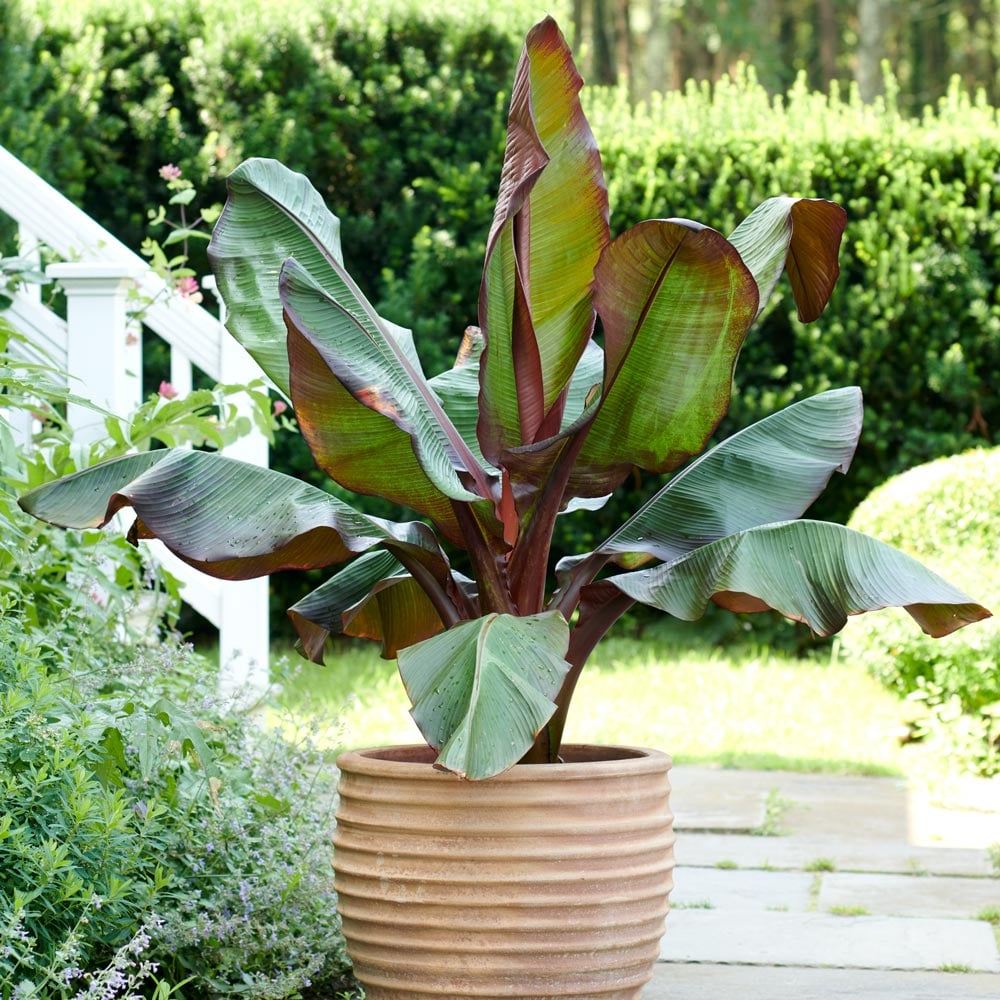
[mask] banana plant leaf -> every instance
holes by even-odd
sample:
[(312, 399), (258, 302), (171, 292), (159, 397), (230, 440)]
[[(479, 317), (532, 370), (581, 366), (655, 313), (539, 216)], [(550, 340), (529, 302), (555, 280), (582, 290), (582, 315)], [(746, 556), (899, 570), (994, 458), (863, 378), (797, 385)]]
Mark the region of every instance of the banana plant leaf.
[(577, 98), (582, 85), (570, 52), (554, 21), (548, 17), (529, 33), (514, 79), (505, 156), (480, 293), (479, 319), (487, 344), (481, 367), (482, 405), (479, 433), (483, 454), (497, 466), (506, 450), (551, 437), (561, 426), (564, 391), (593, 332), (595, 317), (590, 295), (594, 268), (609, 237), (607, 192), (597, 145)]
[(131, 505), (137, 517), (129, 533), (130, 540), (157, 538), (184, 561), (213, 576), (228, 579), (248, 579), (284, 569), (318, 568), (342, 562), (379, 545), (387, 548), (410, 564), (418, 564), (443, 587), (451, 569), (430, 527), (420, 522), (399, 524), (363, 515), (330, 494), (273, 470), (229, 459), (218, 454), (177, 449), (165, 449), (112, 460), (32, 490), (19, 499), (22, 509), (38, 518), (67, 528), (103, 527), (120, 509)]
[(590, 428), (571, 479), (571, 491), (585, 496), (605, 493), (617, 486), (634, 466), (666, 473), (700, 451), (728, 408), (735, 361), (758, 307), (757, 283), (731, 244), (715, 231), (685, 220), (655, 220), (637, 225), (617, 238), (602, 256), (595, 273), (595, 301), (605, 334), (605, 371), (599, 411)]
[(308, 179), (272, 159), (254, 158), (245, 161), (227, 178), (228, 197), (207, 249), (220, 295), (227, 307), (226, 326), (284, 394), (288, 394), (289, 368), (278, 283), (281, 267), (287, 258), (296, 258), (321, 284), (334, 275), (333, 264), (343, 265), (339, 223)]
[(287, 613), (298, 633), (300, 649), (313, 663), (322, 664), (324, 646), (328, 636), (344, 634), (344, 616), (347, 611), (362, 601), (378, 583), (405, 573), (403, 565), (387, 551), (373, 551), (361, 555), (289, 608)]
[(425, 641), (398, 652), (399, 670), (412, 704), (411, 713), (429, 745), (439, 751), (438, 766), (473, 780), (496, 776), (520, 760), (555, 710), (554, 699), (570, 666), (565, 660), (570, 628), (556, 611), (524, 617), (494, 614), (460, 624)]
[(760, 291), (758, 314), (766, 305), (783, 271), (787, 271), (800, 321), (813, 322), (823, 312), (839, 275), (839, 248), (846, 225), (846, 213), (840, 205), (820, 199), (799, 199), (781, 196), (769, 199), (757, 207), (734, 231), (729, 238), (754, 276)]
[(287, 261), (280, 280), (287, 326), (291, 397), (302, 432), (319, 466), (344, 487), (358, 493), (377, 495), (409, 507), (433, 519), (451, 540), (462, 543), (452, 506), (452, 499), (471, 501), (483, 498), (465, 488), (455, 467), (476, 468), (484, 491), (489, 489), (485, 475), (418, 370), (413, 367), (397, 340), (386, 332), (370, 309), (346, 307), (317, 285), (294, 261)]
[(926, 633), (936, 638), (990, 616), (990, 612), (905, 553), (871, 537), (834, 523), (800, 520), (752, 528), (704, 546), (670, 563), (611, 577), (606, 581), (634, 600), (660, 609), (686, 621), (700, 619), (710, 599), (728, 610), (747, 612), (775, 609), (787, 617), (807, 624), (817, 636), (832, 635), (845, 625), (848, 616), (892, 606), (904, 607)]
[(635, 568), (653, 559), (671, 561), (696, 548), (745, 529), (800, 517), (821, 493), (834, 472), (847, 473), (862, 429), (863, 409), (861, 393), (855, 386), (828, 391), (795, 403), (726, 439), (685, 468), (594, 551), (612, 556), (614, 562), (625, 568)]

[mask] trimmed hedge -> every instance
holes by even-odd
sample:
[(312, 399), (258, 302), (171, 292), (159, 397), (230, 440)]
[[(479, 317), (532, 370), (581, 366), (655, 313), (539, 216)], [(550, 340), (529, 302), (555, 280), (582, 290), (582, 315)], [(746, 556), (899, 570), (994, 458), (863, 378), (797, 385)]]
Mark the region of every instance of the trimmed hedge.
[[(145, 209), (164, 200), (157, 169), (167, 159), (180, 165), (208, 203), (223, 198), (223, 176), (245, 155), (273, 155), (312, 178), (341, 219), (345, 256), (365, 291), (390, 319), (413, 328), (428, 372), (449, 364), (465, 326), (475, 318), (481, 262), (502, 157), (505, 101), (523, 34), (538, 13), (526, 2), (468, 5), (449, 17), (403, 0), (382, 0), (381, 14), (351, 13), (356, 6), (251, 0), (237, 8), (179, 0), (130, 5), (98, 0), (73, 6), (47, 0), (0, 0), (0, 140), (135, 247), (145, 233)], [(849, 211), (840, 282), (829, 309), (818, 324), (800, 325), (785, 285), (743, 348), (731, 412), (718, 432), (725, 435), (804, 395), (854, 382), (866, 393), (866, 428), (851, 476), (837, 477), (812, 513), (841, 522), (874, 486), (907, 467), (987, 441), (1000, 419), (995, 377), (1000, 365), (1000, 186), (994, 183), (1000, 145), (997, 111), (957, 89), (917, 120), (901, 116), (892, 96), (870, 108), (850, 96), (811, 94), (802, 85), (772, 101), (748, 71), (714, 86), (693, 86), (633, 109), (619, 92), (588, 89), (585, 102), (604, 155), (616, 232), (644, 217), (689, 216), (728, 233), (762, 198), (781, 192), (838, 199)], [(600, 512), (569, 516), (560, 526), (564, 548), (589, 549), (659, 484), (637, 475), (636, 488)], [(275, 460), (301, 475), (312, 475), (311, 461), (299, 443)]]
[[(852, 621), (842, 634), (842, 649), (862, 662), (889, 688), (926, 706), (925, 726), (944, 735), (958, 760), (985, 775), (1000, 773), (1000, 626), (995, 618), (976, 624), (938, 641), (925, 636), (902, 610), (892, 609)], [(849, 526), (876, 536), (917, 557), (987, 607), (1000, 612), (1000, 448), (970, 451), (919, 466), (882, 484), (856, 509)]]

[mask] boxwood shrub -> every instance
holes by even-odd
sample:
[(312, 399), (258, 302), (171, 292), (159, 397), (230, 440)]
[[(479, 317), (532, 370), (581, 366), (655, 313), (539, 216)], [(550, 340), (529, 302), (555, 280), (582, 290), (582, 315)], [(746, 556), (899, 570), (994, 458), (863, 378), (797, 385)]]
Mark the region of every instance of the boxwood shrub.
[[(866, 664), (873, 674), (894, 691), (921, 704), (926, 711), (921, 724), (939, 734), (966, 765), (985, 775), (1000, 773), (1000, 626), (994, 618), (941, 640), (932, 640), (914, 628), (905, 612), (889, 610), (853, 620), (841, 636), (843, 650)], [(857, 508), (849, 524), (912, 553), (991, 609), (1000, 611), (1000, 448), (974, 450), (921, 465), (883, 483)]]

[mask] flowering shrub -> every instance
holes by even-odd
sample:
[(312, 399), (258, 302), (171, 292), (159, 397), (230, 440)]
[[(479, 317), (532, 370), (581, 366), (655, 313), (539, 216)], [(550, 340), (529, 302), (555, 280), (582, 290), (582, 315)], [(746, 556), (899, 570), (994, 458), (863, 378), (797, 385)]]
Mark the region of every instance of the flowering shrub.
[(89, 982), (85, 972), (105, 968), (148, 916), (154, 899), (167, 880), (149, 840), (158, 814), (142, 816), (133, 809), (124, 790), (97, 778), (101, 754), (100, 731), (92, 731), (93, 718), (87, 706), (73, 705), (65, 677), (60, 677), (60, 644), (28, 631), (7, 600), (0, 607), (0, 743), (0, 799), (3, 803), (0, 836), (0, 998), (46, 997), (56, 1000), (74, 995)]
[[(136, 599), (150, 594), (151, 573), (136, 549), (97, 532), (63, 533), (27, 521), (10, 493), (92, 461), (160, 440), (221, 445), (245, 429), (235, 417), (225, 389), (168, 400), (158, 394), (126, 420), (108, 418), (109, 437), (84, 453), (64, 425), (59, 406), (69, 395), (49, 370), (4, 352), (12, 332), (0, 326), (0, 408), (29, 410), (43, 423), (30, 452), (21, 448), (0, 418), (0, 777), (0, 1000), (148, 1000), (300, 996), (310, 980), (322, 988), (340, 979), (344, 964), (332, 892), (329, 797), (322, 791), (321, 760), (305, 747), (291, 747), (275, 735), (262, 735), (237, 711), (206, 696), (215, 671), (163, 633), (163, 614), (176, 611), (176, 591), (168, 592), (140, 632)], [(270, 402), (262, 391), (255, 396), (259, 420), (270, 425)]]
[[(141, 253), (150, 259), (150, 265), (182, 298), (199, 305), (204, 299), (195, 272), (189, 265), (190, 240), (208, 241), (211, 234), (204, 229), (216, 221), (221, 211), (221, 206), (216, 204), (205, 208), (191, 221), (187, 216), (187, 209), (195, 200), (197, 193), (193, 183), (182, 175), (182, 169), (171, 163), (161, 167), (158, 172), (160, 178), (165, 181), (169, 196), (167, 204), (148, 211), (149, 227), (154, 229), (165, 225), (170, 231), (162, 241), (147, 235), (141, 245)], [(179, 212), (179, 221), (175, 222), (167, 217), (168, 207)], [(180, 244), (180, 252), (168, 257), (167, 249)]]
[(212, 759), (212, 774), (194, 757), (171, 753), (145, 778), (133, 767), (125, 783), (135, 800), (163, 808), (161, 852), (172, 882), (158, 906), (164, 925), (153, 935), (152, 954), (172, 981), (193, 977), (182, 997), (252, 996), (256, 1000), (283, 1000), (311, 987), (321, 991), (340, 982), (347, 964), (335, 904), (330, 837), (333, 826), (334, 784), (319, 752), (305, 742), (293, 745), (275, 731), (266, 732), (216, 700), (203, 679), (205, 673), (186, 651), (171, 650), (167, 658), (151, 650), (139, 661), (145, 677), (165, 677), (196, 716)]

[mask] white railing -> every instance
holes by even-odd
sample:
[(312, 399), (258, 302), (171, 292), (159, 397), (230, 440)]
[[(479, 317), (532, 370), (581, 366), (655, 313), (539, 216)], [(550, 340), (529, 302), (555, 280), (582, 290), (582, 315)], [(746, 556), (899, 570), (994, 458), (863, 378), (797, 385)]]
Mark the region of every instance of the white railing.
[[(260, 376), (260, 369), (215, 317), (189, 300), (173, 294), (144, 261), (0, 145), (0, 211), (15, 220), (21, 246), (29, 251), (42, 244), (64, 261), (47, 267), (47, 274), (66, 292), (67, 316), (65, 322), (42, 304), (35, 288), (20, 290), (4, 317), (40, 351), (34, 360), (46, 358), (71, 375), (73, 391), (122, 416), (141, 402), (141, 337), (136, 337), (126, 310), (129, 287), (137, 287), (143, 299), (152, 303), (144, 312), (142, 323), (169, 344), (171, 361), (170, 382), (181, 391), (190, 388), (195, 366), (218, 383), (245, 384)], [(149, 543), (158, 561), (184, 584), (182, 598), (219, 629), (222, 692), (262, 691), (268, 684), (268, 579), (224, 583), (193, 570), (157, 543)], [(225, 449), (229, 456), (264, 466), (268, 465), (268, 444), (256, 431)], [(86, 442), (102, 431), (90, 410), (71, 406), (67, 415), (75, 435)]]

